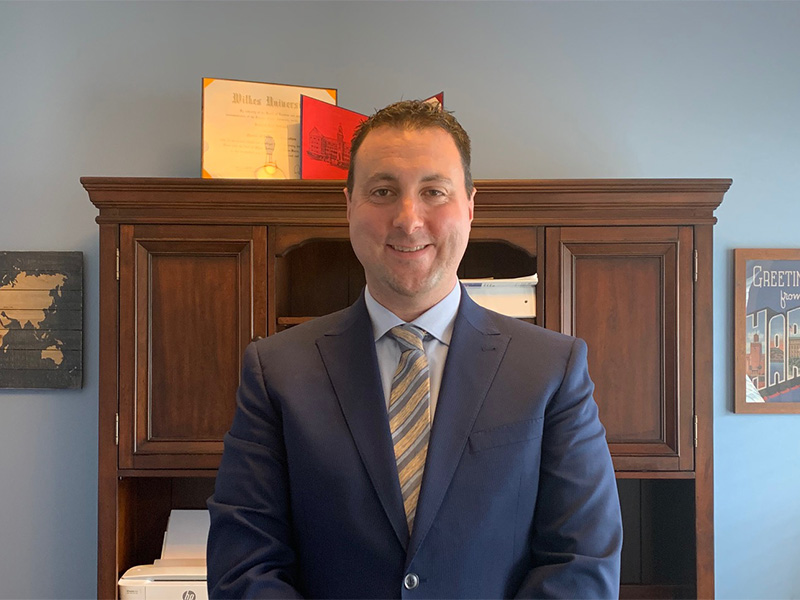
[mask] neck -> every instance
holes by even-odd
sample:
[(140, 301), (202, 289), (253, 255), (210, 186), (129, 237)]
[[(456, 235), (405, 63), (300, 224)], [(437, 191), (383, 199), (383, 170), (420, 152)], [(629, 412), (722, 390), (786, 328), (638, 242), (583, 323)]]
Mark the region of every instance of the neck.
[(368, 288), (374, 300), (390, 311), (405, 322), (411, 322), (440, 302), (451, 292), (457, 283), (457, 280), (445, 293), (434, 296), (401, 296), (397, 295), (390, 297), (386, 297), (382, 294), (376, 294), (372, 287)]

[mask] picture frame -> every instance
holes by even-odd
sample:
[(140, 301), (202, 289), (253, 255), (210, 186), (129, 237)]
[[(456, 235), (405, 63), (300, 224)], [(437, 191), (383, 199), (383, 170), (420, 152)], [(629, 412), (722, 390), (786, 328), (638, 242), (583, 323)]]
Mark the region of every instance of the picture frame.
[(242, 179), (300, 179), (300, 110), (301, 94), (335, 106), (338, 101), (338, 91), (334, 88), (298, 86), (285, 84), (210, 78), (203, 78), (202, 113), (202, 147), (201, 170), (202, 178), (213, 179), (237, 178)]
[(78, 251), (59, 252), (45, 251), (1, 251), (0, 256), (0, 389), (78, 389), (82, 387), (83, 343), (83, 253)]
[(755, 249), (741, 248), (734, 251), (734, 413), (800, 413), (800, 249)]

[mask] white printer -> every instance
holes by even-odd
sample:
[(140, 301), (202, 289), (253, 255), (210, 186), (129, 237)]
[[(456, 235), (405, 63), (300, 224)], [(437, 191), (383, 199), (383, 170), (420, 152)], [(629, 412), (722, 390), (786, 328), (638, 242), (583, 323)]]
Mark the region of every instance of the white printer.
[(208, 600), (206, 576), (206, 545), (210, 521), (208, 510), (172, 510), (170, 516), (162, 547), (161, 558), (150, 565), (135, 566), (127, 570), (118, 582), (120, 600)]
[(538, 274), (516, 278), (461, 279), (469, 296), (478, 304), (483, 307), (511, 317), (524, 318), (534, 318), (536, 314), (536, 288), (538, 281)]

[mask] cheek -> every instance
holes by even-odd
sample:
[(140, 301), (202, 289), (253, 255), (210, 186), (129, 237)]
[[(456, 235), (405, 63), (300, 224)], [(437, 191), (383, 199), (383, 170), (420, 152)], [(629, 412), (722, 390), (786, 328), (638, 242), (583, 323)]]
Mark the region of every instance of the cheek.
[(364, 215), (355, 214), (351, 219), (349, 227), (351, 243), (358, 257), (365, 256), (367, 253), (374, 254), (376, 246), (382, 246), (385, 236), (383, 232), (379, 221), (375, 219), (364, 218)]
[(359, 238), (363, 241), (367, 241), (371, 242), (380, 236), (380, 225), (377, 221), (373, 219), (358, 218), (351, 224), (351, 231)]
[(445, 221), (440, 221), (439, 226), (434, 234), (440, 239), (446, 239), (449, 247), (454, 250), (463, 249), (466, 247), (468, 241), (470, 229), (470, 223), (459, 215)]

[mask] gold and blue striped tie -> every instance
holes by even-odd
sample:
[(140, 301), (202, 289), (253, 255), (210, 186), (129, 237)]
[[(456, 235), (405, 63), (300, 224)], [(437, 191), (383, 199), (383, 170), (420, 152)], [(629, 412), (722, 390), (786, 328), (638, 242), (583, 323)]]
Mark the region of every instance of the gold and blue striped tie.
[(400, 360), (393, 379), (389, 407), (390, 427), (409, 532), (412, 530), (427, 452), (431, 426), (430, 403), (430, 381), (428, 364), (423, 345), (425, 331), (412, 325), (408, 324), (392, 328), (389, 334), (396, 339), (402, 351)]

